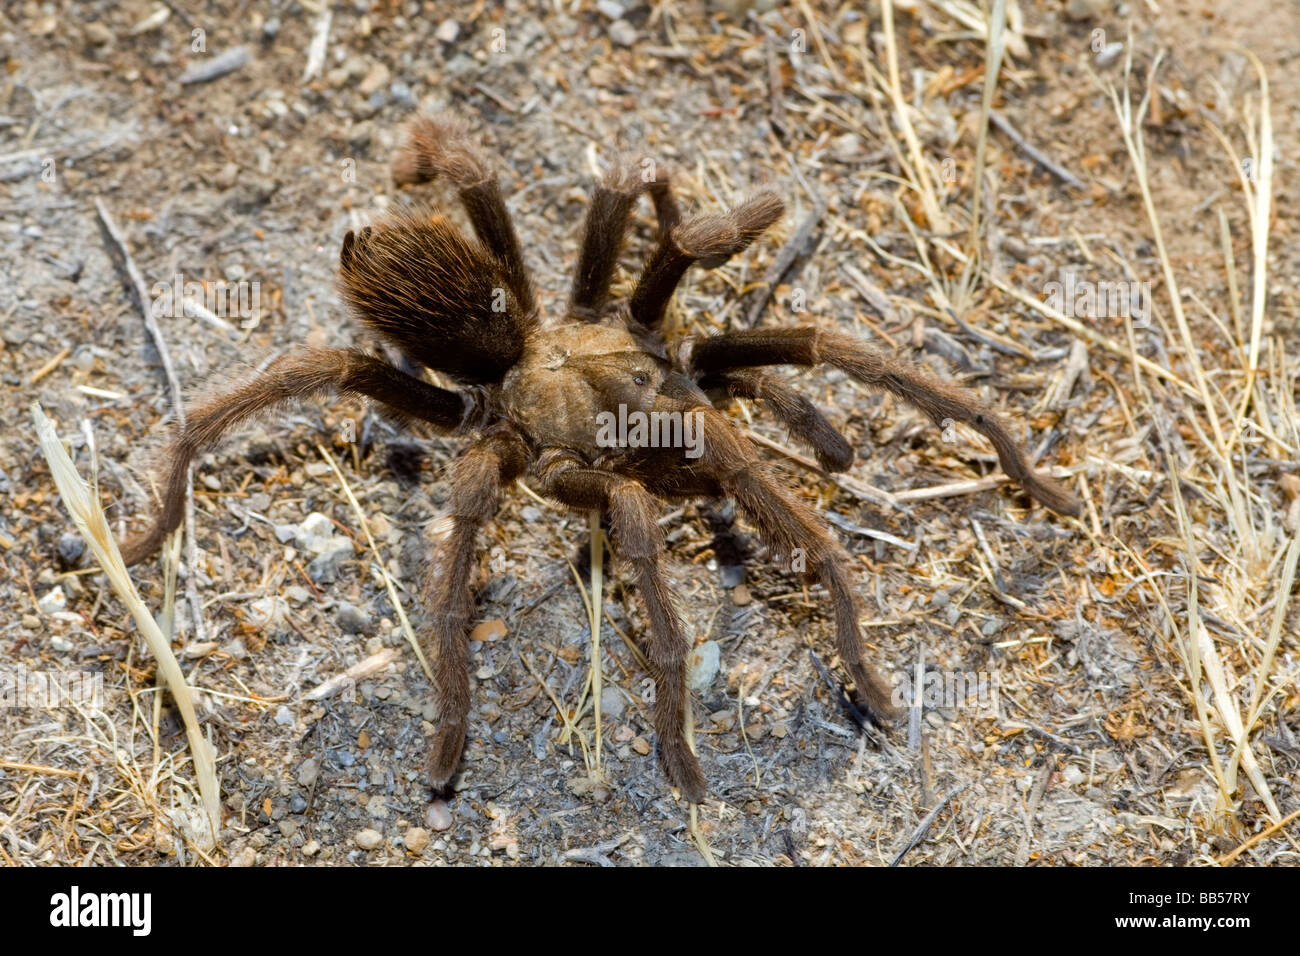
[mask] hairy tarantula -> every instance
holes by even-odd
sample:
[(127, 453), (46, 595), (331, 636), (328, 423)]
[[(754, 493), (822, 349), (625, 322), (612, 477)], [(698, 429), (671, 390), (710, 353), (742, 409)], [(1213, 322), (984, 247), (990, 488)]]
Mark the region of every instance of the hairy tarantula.
[[(667, 304), (688, 267), (716, 268), (752, 243), (783, 214), (783, 201), (771, 190), (758, 191), (726, 214), (683, 219), (663, 167), (616, 163), (592, 194), (568, 306), (562, 320), (543, 321), (499, 185), (458, 120), (420, 114), (410, 125), (392, 169), (399, 186), (444, 177), (454, 185), (479, 241), (468, 240), (442, 213), (407, 209), (343, 238), (339, 274), (341, 293), (363, 324), (410, 360), (449, 377), (460, 389), (444, 389), (357, 349), (301, 348), (271, 363), (263, 372), (193, 408), (167, 450), (161, 509), (150, 528), (122, 549), (129, 564), (151, 555), (182, 518), (188, 468), (195, 454), (256, 413), (285, 402), (333, 392), (367, 396), (392, 412), (471, 439), (451, 468), (450, 531), (436, 548), (421, 587), (439, 714), (427, 769), (434, 789), (446, 788), (461, 759), (470, 708), (468, 631), (472, 616), (476, 534), (497, 510), (503, 488), (527, 474), (544, 496), (573, 509), (599, 509), (608, 516), (618, 556), (631, 566), (649, 624), (648, 655), (656, 684), (654, 719), (663, 771), (690, 802), (703, 800), (707, 782), (685, 736), (687, 634), (673, 604), (663, 567), (665, 541), (657, 520), (662, 499), (730, 496), (775, 554), (804, 553), (807, 577), (824, 585), (834, 608), (837, 653), (854, 686), (855, 703), (875, 721), (893, 717), (890, 691), (865, 661), (848, 557), (811, 510), (783, 487), (743, 434), (711, 403), (708, 394), (761, 400), (830, 472), (849, 468), (854, 450), (817, 408), (782, 382), (755, 369), (771, 365), (831, 366), (917, 406), (937, 423), (966, 422), (994, 443), (1002, 468), (1031, 496), (1058, 513), (1077, 514), (1077, 502), (1062, 486), (1036, 473), (1000, 418), (971, 394), (848, 336), (813, 326), (761, 328), (667, 341), (661, 330)], [(701, 447), (611, 447), (597, 440), (597, 417), (619, 410), (690, 415), (699, 426)], [(628, 301), (610, 301), (610, 286), (634, 205), (647, 192), (659, 223), (655, 247)]]

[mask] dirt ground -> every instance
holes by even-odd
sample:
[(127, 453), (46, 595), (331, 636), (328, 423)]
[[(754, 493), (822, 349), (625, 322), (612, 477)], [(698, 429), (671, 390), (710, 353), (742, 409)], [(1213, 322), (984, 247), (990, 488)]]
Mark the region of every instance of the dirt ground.
[[(0, 707), (0, 858), (9, 863), (858, 865), (904, 865), (1296, 863), (1296, 826), (1273, 826), (1300, 809), (1300, 645), (1293, 591), (1297, 504), (1295, 175), (1298, 8), (1257, 3), (1019, 2), (993, 105), (1020, 136), (1082, 182), (1069, 186), (998, 129), (988, 131), (979, 282), (961, 295), (986, 50), (957, 3), (897, 3), (889, 29), (879, 3), (448, 3), (408, 0), (16, 1), (0, 9), (0, 170), (2, 217), (0, 468), (0, 644), (4, 673), (102, 676), (98, 706)], [(782, 249), (794, 252), (761, 323), (817, 322), (909, 354), (976, 389), (1023, 428), (1029, 447), (1085, 500), (1080, 519), (1051, 516), (1003, 483), (990, 447), (971, 432), (943, 436), (918, 412), (823, 369), (790, 376), (848, 435), (860, 459), (840, 484), (774, 449), (773, 464), (830, 522), (855, 561), (872, 662), (901, 683), (920, 659), (931, 675), (988, 677), (996, 699), (928, 705), (918, 725), (861, 733), (842, 706), (825, 594), (776, 564), (725, 502), (665, 506), (674, 593), (692, 635), (721, 657), (716, 678), (701, 664), (692, 717), (712, 797), (693, 814), (669, 789), (655, 760), (648, 676), (636, 660), (645, 620), (616, 560), (605, 594), (603, 780), (588, 772), (594, 722), (588, 705), (564, 728), (588, 681), (587, 520), (514, 490), (484, 538), (470, 738), (453, 798), (432, 806), (421, 767), (436, 713), (347, 493), (319, 449), (335, 456), (415, 626), (424, 528), (441, 514), (458, 439), (418, 437), (349, 398), (306, 404), (243, 429), (201, 460), (195, 474), (195, 553), (181, 560), (174, 645), (218, 758), (223, 820), (215, 847), (203, 839), (186, 736), (137, 629), (99, 570), (88, 567), (35, 442), (30, 403), (40, 401), (86, 474), (93, 428), (103, 501), (116, 530), (138, 529), (150, 506), (150, 463), (174, 416), (160, 357), (98, 222), (97, 198), (114, 218), (148, 288), (184, 280), (257, 284), (256, 315), (161, 315), (157, 324), (187, 394), (301, 345), (373, 345), (348, 318), (332, 283), (342, 236), (400, 200), (387, 169), (402, 124), (418, 107), (457, 109), (492, 150), (547, 315), (561, 311), (593, 174), (619, 148), (645, 150), (673, 164), (687, 208), (715, 212), (759, 182), (779, 186), (790, 208), (772, 234), (719, 271), (691, 273), (678, 295), (673, 322), (694, 332), (747, 325)], [(1215, 129), (1244, 157), (1260, 129), (1258, 75), (1232, 41), (1254, 52), (1268, 73), (1275, 163), (1257, 385), (1242, 385), (1258, 274), (1241, 178)], [(1181, 288), (1184, 336), (1118, 119), (1094, 75), (1123, 88), (1123, 65), (1096, 51), (1132, 37), (1134, 107), (1158, 52), (1157, 92), (1141, 131), (1165, 248)], [(1154, 327), (1131, 332), (1121, 316), (1058, 322), (1005, 290), (1043, 301), (1064, 268), (1088, 279), (1150, 281)], [(349, 545), (319, 560), (299, 525), (318, 512)], [(734, 409), (762, 440), (803, 453), (760, 406)], [(619, 281), (633, 279), (653, 233), (649, 208), (640, 211)], [(317, 701), (310, 690), (385, 653), (392, 663)], [(162, 562), (133, 570), (144, 600), (160, 611), (167, 591)], [(909, 123), (904, 130), (888, 97), (891, 37)], [(245, 61), (206, 83), (184, 80), (243, 46)], [(304, 77), (325, 7), (331, 14), (319, 71)], [(1219, 214), (1236, 264), (1229, 284)]]

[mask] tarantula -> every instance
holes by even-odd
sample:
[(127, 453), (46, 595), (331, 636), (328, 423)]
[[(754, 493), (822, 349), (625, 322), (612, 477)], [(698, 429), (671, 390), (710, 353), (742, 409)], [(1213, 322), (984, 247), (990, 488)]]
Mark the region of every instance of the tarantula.
[[(629, 563), (649, 622), (648, 655), (656, 685), (654, 724), (665, 776), (693, 803), (704, 799), (707, 781), (685, 737), (687, 635), (672, 602), (663, 566), (665, 541), (657, 519), (663, 499), (731, 497), (775, 554), (804, 556), (807, 578), (823, 584), (832, 602), (838, 655), (853, 684), (855, 704), (873, 721), (894, 716), (888, 688), (865, 661), (848, 557), (811, 510), (783, 487), (746, 438), (707, 396), (759, 399), (829, 472), (848, 469), (855, 452), (813, 404), (759, 367), (829, 365), (917, 406), (937, 423), (966, 422), (993, 442), (1002, 467), (1028, 494), (1057, 513), (1077, 514), (1079, 505), (1063, 487), (1034, 471), (1005, 424), (973, 395), (844, 334), (812, 326), (759, 328), (667, 341), (662, 329), (667, 304), (688, 267), (715, 268), (753, 243), (783, 212), (783, 202), (771, 189), (758, 191), (725, 214), (682, 218), (663, 165), (619, 161), (602, 177), (591, 198), (566, 314), (560, 320), (543, 320), (503, 196), (489, 166), (455, 117), (421, 115), (411, 122), (391, 168), (398, 186), (445, 178), (454, 186), (478, 240), (473, 242), (437, 211), (408, 207), (343, 238), (339, 271), (340, 292), (362, 323), (408, 360), (436, 371), (461, 387), (443, 388), (358, 349), (301, 348), (276, 360), (258, 375), (200, 403), (168, 446), (160, 511), (149, 529), (122, 549), (129, 564), (152, 554), (181, 520), (189, 466), (195, 454), (250, 416), (290, 400), (337, 392), (366, 396), (392, 412), (471, 439), (450, 469), (450, 531), (436, 547), (420, 587), (439, 714), (427, 769), (435, 790), (447, 787), (461, 759), (470, 708), (468, 630), (474, 615), (475, 535), (497, 510), (503, 490), (526, 474), (544, 496), (572, 509), (598, 509), (608, 517), (618, 558)], [(610, 447), (598, 440), (597, 417), (621, 408), (626, 412), (693, 416), (703, 447)], [(611, 302), (611, 281), (635, 205), (643, 192), (651, 199), (658, 225), (655, 246), (628, 300)]]

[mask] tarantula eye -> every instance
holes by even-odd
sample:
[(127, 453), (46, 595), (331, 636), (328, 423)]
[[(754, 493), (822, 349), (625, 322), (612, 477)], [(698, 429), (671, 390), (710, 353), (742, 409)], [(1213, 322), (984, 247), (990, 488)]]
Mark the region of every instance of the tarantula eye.
[(643, 386), (647, 384), (648, 378), (645, 373), (637, 372), (633, 378), (633, 382), (638, 386)]

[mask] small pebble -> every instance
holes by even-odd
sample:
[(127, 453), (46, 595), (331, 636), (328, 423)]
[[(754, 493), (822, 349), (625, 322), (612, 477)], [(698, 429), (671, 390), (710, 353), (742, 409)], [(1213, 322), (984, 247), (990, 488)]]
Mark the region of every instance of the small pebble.
[(644, 737), (638, 736), (632, 740), (631, 745), (632, 749), (637, 753), (643, 756), (650, 755), (652, 748), (650, 744)]
[(320, 843), (316, 839), (311, 840), (303, 846), (302, 851), (303, 855), (309, 857), (313, 857), (320, 851), (321, 847)]
[(601, 706), (603, 718), (610, 721), (619, 720), (624, 714), (626, 707), (626, 701), (622, 692), (616, 686), (603, 688), (601, 696)]
[(389, 84), (391, 77), (388, 67), (384, 63), (378, 62), (370, 69), (362, 80), (358, 87), (360, 93), (365, 97), (369, 97)]
[(746, 585), (741, 584), (732, 589), (731, 598), (733, 605), (740, 607), (746, 606), (752, 602), (752, 594)]
[(446, 44), (452, 43), (458, 38), (460, 31), (460, 27), (457, 21), (453, 19), (446, 19), (437, 28), (435, 32), (435, 38), (440, 42)]
[(638, 34), (635, 28), (626, 20), (618, 19), (609, 25), (609, 34), (612, 41), (619, 46), (631, 47), (637, 42)]
[(67, 532), (60, 536), (58, 544), (58, 554), (65, 567), (69, 567), (75, 565), (85, 551), (84, 539), (77, 533)]
[(430, 841), (430, 834), (426, 829), (418, 827), (411, 827), (405, 831), (403, 841), (407, 849), (411, 852), (417, 854), (421, 853), (428, 845)]
[(347, 602), (339, 602), (336, 611), (336, 618), (342, 630), (347, 633), (357, 634), (366, 632), (371, 627), (371, 618), (369, 613), (364, 609)]
[(722, 588), (731, 589), (737, 587), (743, 584), (745, 579), (745, 570), (743, 566), (735, 565), (723, 565), (720, 570)]
[(300, 794), (295, 794), (290, 801), (290, 812), (297, 814), (303, 813), (307, 809), (308, 803), (306, 799)]
[(425, 815), (425, 822), (431, 830), (438, 832), (446, 831), (452, 826), (453, 818), (450, 810), (446, 802), (440, 799), (434, 799), (427, 808)]
[(294, 722), (294, 716), (291, 710), (287, 706), (281, 705), (277, 710), (274, 717), (274, 722), (279, 725), (284, 726), (292, 726)]
[(316, 782), (321, 766), (321, 761), (319, 757), (311, 757), (304, 761), (300, 766), (297, 777), (299, 784), (304, 787), (310, 788)]
[(248, 47), (238, 46), (213, 57), (198, 62), (185, 71), (180, 78), (181, 84), (186, 85), (212, 81), (242, 68), (251, 58)]
[(617, 20), (623, 17), (625, 13), (625, 9), (624, 5), (616, 0), (599, 0), (596, 5), (599, 12), (611, 20)]
[(49, 615), (66, 610), (67, 600), (62, 586), (56, 586), (38, 599), (37, 604), (40, 610), (45, 614)]
[(370, 828), (365, 828), (356, 833), (354, 839), (358, 846), (365, 850), (372, 850), (380, 846), (383, 840), (382, 834), (375, 830)]
[(470, 641), (486, 642), (495, 641), (505, 636), (509, 632), (501, 619), (491, 619), (480, 623), (473, 628), (470, 635)]

